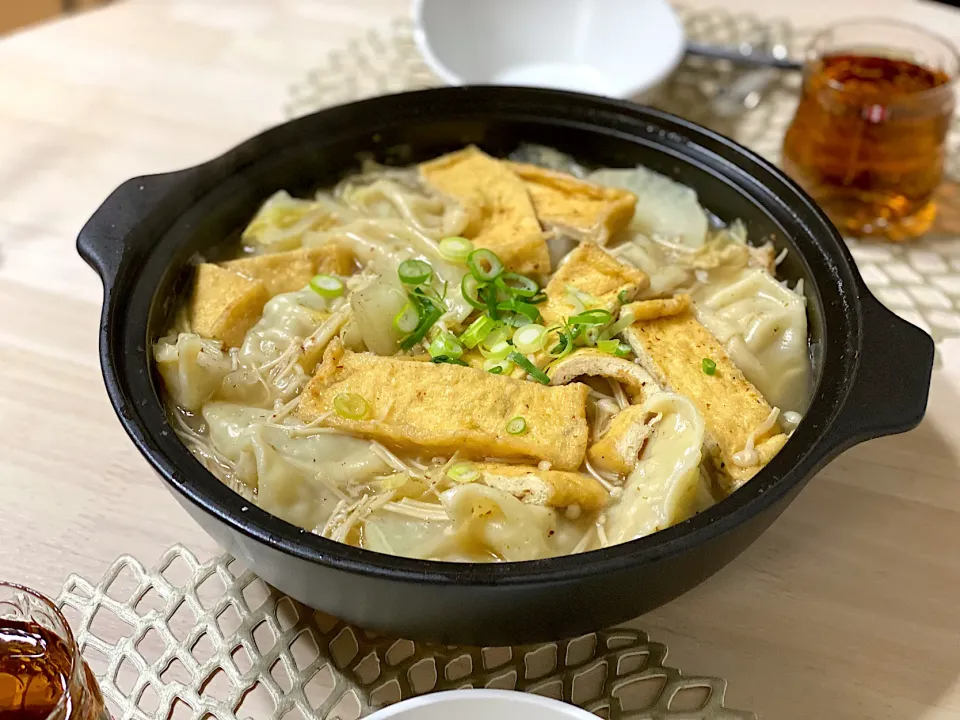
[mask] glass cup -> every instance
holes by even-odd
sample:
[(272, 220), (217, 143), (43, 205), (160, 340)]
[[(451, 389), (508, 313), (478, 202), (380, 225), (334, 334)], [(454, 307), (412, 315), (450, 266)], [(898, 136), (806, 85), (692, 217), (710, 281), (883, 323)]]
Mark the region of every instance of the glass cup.
[(42, 595), (22, 586), (0, 582), (0, 718), (15, 720), (110, 720), (98, 685), (91, 671), (83, 660), (66, 620), (53, 603)]
[(877, 236), (896, 241), (915, 237), (929, 230), (937, 211), (932, 198), (943, 176), (946, 149), (945, 142), (955, 104), (954, 87), (960, 64), (957, 51), (948, 41), (917, 27), (893, 21), (859, 20), (832, 25), (816, 35), (808, 48), (801, 99), (783, 145), (783, 168), (811, 194), (843, 233), (854, 236)]

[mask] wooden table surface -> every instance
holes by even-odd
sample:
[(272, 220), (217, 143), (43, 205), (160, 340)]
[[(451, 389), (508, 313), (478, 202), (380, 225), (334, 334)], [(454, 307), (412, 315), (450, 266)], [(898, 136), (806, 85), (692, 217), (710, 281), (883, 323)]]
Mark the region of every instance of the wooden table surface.
[[(149, 566), (166, 547), (181, 541), (205, 558), (218, 551), (164, 489), (119, 427), (102, 386), (96, 352), (100, 291), (98, 279), (76, 256), (73, 243), (80, 226), (117, 184), (134, 175), (171, 170), (210, 158), (266, 126), (281, 121), (288, 87), (345, 40), (405, 12), (405, 0), (132, 0), (0, 40), (0, 576), (55, 595), (70, 572), (96, 579), (118, 554), (131, 553)], [(712, 580), (636, 623), (670, 648), (671, 663), (689, 672), (729, 679), (728, 704), (757, 711), (763, 719), (960, 719), (960, 344), (946, 343), (943, 367), (935, 372), (927, 418), (915, 432), (863, 444), (842, 456), (819, 475), (761, 540)], [(728, 9), (784, 16), (805, 27), (852, 15), (885, 15), (911, 19), (960, 41), (960, 12), (904, 0), (725, 0)], [(719, 0), (686, 1), (688, 5), (714, 6)]]

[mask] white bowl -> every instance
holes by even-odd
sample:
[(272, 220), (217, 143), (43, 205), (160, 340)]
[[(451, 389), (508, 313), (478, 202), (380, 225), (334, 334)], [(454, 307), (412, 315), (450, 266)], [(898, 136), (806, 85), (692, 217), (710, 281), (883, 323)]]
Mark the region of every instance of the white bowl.
[(551, 720), (598, 720), (596, 716), (573, 705), (527, 693), (497, 690), (456, 690), (425, 695), (392, 705), (369, 716), (368, 720)]
[(633, 97), (657, 85), (677, 66), (684, 52), (685, 38), (682, 24), (666, 0), (413, 0), (412, 11), (416, 42), (429, 67), (444, 81), (453, 85), (479, 84), (536, 86), (579, 91), (619, 98)]

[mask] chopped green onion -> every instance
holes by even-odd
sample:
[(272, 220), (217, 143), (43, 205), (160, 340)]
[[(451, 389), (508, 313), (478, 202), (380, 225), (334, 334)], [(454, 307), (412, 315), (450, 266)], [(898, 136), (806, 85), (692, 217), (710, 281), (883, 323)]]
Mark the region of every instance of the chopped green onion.
[(440, 331), (436, 336), (431, 343), (428, 349), (429, 354), (434, 358), (443, 356), (456, 359), (463, 355), (463, 348), (456, 337), (452, 333), (445, 331)]
[(404, 350), (409, 350), (424, 338), (429, 330), (442, 315), (443, 311), (429, 299), (423, 296), (411, 295), (411, 299), (417, 303), (419, 318), (419, 322), (415, 329), (406, 337), (401, 342), (401, 348)]
[(619, 291), (617, 296), (618, 300), (621, 304), (627, 303), (629, 298), (628, 292), (625, 288)]
[(525, 419), (521, 416), (517, 416), (510, 420), (506, 425), (506, 430), (509, 434), (516, 435), (524, 434), (527, 430), (527, 424)]
[(498, 323), (496, 326), (481, 343), (481, 347), (488, 350), (500, 343), (511, 339), (513, 332), (510, 328)]
[(515, 347), (506, 341), (502, 341), (488, 349), (481, 346), (480, 349), (481, 355), (485, 358), (500, 361), (508, 357)]
[(603, 309), (594, 309), (569, 317), (568, 322), (572, 325), (577, 325), (592, 326), (605, 325), (611, 322), (613, 318), (612, 314), (608, 311)]
[(432, 276), (433, 270), (429, 264), (421, 260), (415, 259), (407, 259), (400, 263), (398, 270), (399, 279), (405, 284), (412, 285), (419, 285), (428, 282)]
[(615, 339), (608, 339), (606, 340), (599, 340), (597, 343), (597, 347), (600, 351), (620, 357), (625, 357), (629, 355), (632, 350), (630, 346)]
[(543, 292), (539, 292), (526, 300), (531, 304), (539, 304), (544, 302), (548, 299), (546, 294)]
[(616, 322), (605, 328), (601, 335), (601, 339), (608, 339), (615, 336), (634, 323), (635, 319), (633, 312), (628, 309), (621, 309), (619, 316)]
[(602, 330), (601, 326), (596, 325), (587, 327), (583, 333), (583, 344), (589, 346), (595, 346), (600, 339)]
[(495, 285), (509, 295), (525, 298), (529, 298), (535, 296), (539, 288), (536, 282), (529, 278), (514, 272), (504, 272), (495, 278)]
[(514, 333), (513, 343), (519, 352), (526, 354), (537, 352), (543, 348), (546, 338), (546, 328), (538, 324), (529, 324), (521, 327)]
[(480, 294), (481, 290), (485, 287), (471, 274), (466, 274), (463, 278), (461, 285), (461, 291), (465, 300), (475, 308), (483, 310), (487, 308), (486, 304)]
[(483, 368), (486, 371), (492, 374), (499, 375), (508, 373), (513, 367), (513, 363), (506, 359), (496, 360), (491, 358), (484, 361)]
[(715, 375), (717, 367), (716, 362), (709, 358), (703, 358), (702, 363), (702, 370), (706, 375), (711, 376)]
[(548, 354), (555, 359), (560, 359), (572, 352), (573, 346), (573, 339), (567, 329), (559, 327), (555, 327), (548, 330), (548, 333), (556, 333), (558, 342), (551, 348), (547, 350)]
[(587, 308), (594, 307), (602, 303), (599, 299), (591, 294), (581, 290), (572, 284), (566, 284), (566, 298), (571, 305), (577, 309), (577, 312), (584, 312)]
[(431, 362), (435, 364), (451, 364), (469, 367), (469, 364), (458, 358), (452, 358), (445, 355), (438, 355), (440, 356), (431, 357)]
[(369, 413), (369, 406), (365, 399), (359, 395), (347, 392), (336, 395), (333, 402), (336, 413), (344, 418), (354, 420), (361, 420)]
[(515, 327), (520, 327), (528, 324), (537, 322), (540, 318), (540, 313), (536, 306), (515, 298), (496, 304), (497, 310), (507, 313), (504, 317), (504, 322)]
[(459, 339), (462, 344), (468, 348), (474, 348), (484, 340), (497, 326), (497, 322), (486, 315), (481, 315), (462, 333)]
[(503, 272), (504, 267), (502, 262), (498, 256), (492, 251), (485, 248), (481, 248), (470, 253), (467, 259), (467, 264), (472, 274), (480, 281), (485, 282), (493, 280)]
[(310, 280), (309, 285), (312, 290), (322, 297), (327, 298), (334, 298), (342, 296), (344, 292), (344, 284), (340, 279), (330, 275), (318, 274)]
[(468, 239), (461, 237), (448, 237), (442, 239), (439, 244), (439, 252), (443, 258), (452, 262), (461, 263), (465, 263), (469, 255), (474, 249), (473, 243)]
[(544, 373), (539, 369), (523, 355), (518, 352), (513, 351), (506, 357), (524, 370), (537, 381), (543, 384), (547, 385), (551, 382), (549, 376)]
[(497, 290), (495, 286), (487, 284), (480, 288), (481, 297), (483, 298), (486, 310), (492, 319), (496, 320), (500, 319), (497, 303)]
[(468, 483), (476, 481), (480, 477), (480, 473), (472, 463), (466, 462), (460, 462), (451, 466), (447, 472), (447, 476), (455, 482), (460, 483)]
[(420, 318), (416, 308), (412, 304), (408, 302), (398, 314), (394, 318), (393, 323), (395, 328), (400, 332), (406, 334), (413, 332), (416, 328), (419, 322)]

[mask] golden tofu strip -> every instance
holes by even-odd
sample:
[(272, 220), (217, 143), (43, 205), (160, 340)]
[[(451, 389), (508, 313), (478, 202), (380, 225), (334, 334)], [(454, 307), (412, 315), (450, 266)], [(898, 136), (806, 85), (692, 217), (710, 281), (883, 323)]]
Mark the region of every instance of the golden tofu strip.
[(649, 285), (649, 278), (645, 273), (619, 261), (593, 243), (583, 243), (570, 253), (561, 267), (556, 271), (546, 287), (547, 301), (539, 308), (546, 324), (560, 323), (567, 317), (579, 311), (572, 301), (570, 295), (578, 296), (587, 309), (605, 309), (615, 314), (623, 304), (631, 301)]
[[(705, 443), (723, 490), (729, 494), (752, 477), (780, 450), (787, 438), (774, 422), (768, 430), (756, 432), (767, 424), (773, 410), (756, 388), (733, 363), (718, 340), (695, 318), (691, 311), (682, 314), (636, 323), (624, 331), (624, 336), (644, 366), (663, 387), (688, 398), (693, 402), (706, 423)], [(703, 359), (710, 359), (717, 365), (714, 374), (704, 372)]]
[(478, 246), (494, 250), (508, 269), (524, 274), (548, 273), (551, 269), (549, 254), (545, 238), (528, 192), (522, 180), (505, 164), (487, 155), (474, 146), (463, 149), (420, 165), (420, 172), (425, 181), (442, 193), (457, 200), (466, 208), (469, 218), (464, 234)]
[(588, 450), (588, 460), (599, 469), (625, 476), (632, 472), (639, 461), (640, 455), (651, 432), (651, 428), (646, 422), (650, 414), (648, 409), (641, 405), (632, 405), (625, 408), (615, 415), (609, 427), (599, 440), (591, 445)]
[[(545, 460), (559, 470), (577, 470), (584, 460), (588, 434), (586, 411), (587, 386), (581, 384), (553, 387), (451, 364), (440, 364), (362, 353), (342, 352), (337, 345), (331, 345), (315, 375), (301, 395), (298, 412), (301, 419), (395, 445), (418, 449), (422, 452), (450, 454), (459, 450), (465, 456), (480, 459), (494, 457), (538, 462)], [(355, 420), (336, 413), (335, 399), (345, 394), (362, 398), (369, 412)], [(506, 426), (515, 417), (525, 418), (526, 430), (522, 435), (508, 434)]]
[(623, 306), (621, 312), (630, 312), (636, 321), (647, 321), (680, 314), (687, 312), (692, 306), (692, 300), (689, 294), (678, 294), (672, 297), (637, 301)]
[(541, 470), (536, 467), (498, 463), (478, 463), (477, 468), (480, 474), (479, 481), (491, 487), (502, 490), (529, 504), (561, 508), (577, 506), (586, 511), (600, 509), (606, 505), (609, 497), (608, 493), (596, 479), (580, 473), (558, 470)]
[(252, 279), (262, 281), (266, 286), (271, 296), (299, 290), (307, 285), (315, 274), (351, 275), (355, 267), (353, 254), (350, 250), (335, 244), (300, 249), (241, 258), (223, 263), (222, 267)]
[(582, 376), (605, 377), (620, 382), (626, 387), (635, 403), (650, 394), (660, 390), (656, 382), (645, 369), (629, 360), (621, 358), (590, 348), (583, 348), (575, 351), (570, 355), (553, 363), (547, 372), (552, 385), (561, 385), (569, 383)]
[(612, 236), (627, 226), (632, 218), (637, 200), (635, 194), (623, 189), (606, 187), (583, 181), (566, 174), (545, 169), (531, 164), (508, 162), (507, 164), (525, 183), (540, 222), (546, 227), (565, 232), (579, 240), (584, 240), (606, 245)]
[(242, 344), (245, 334), (259, 319), (265, 304), (271, 296), (264, 282), (248, 278), (214, 264), (202, 263), (196, 267), (192, 292), (188, 310), (188, 316), (192, 331), (203, 337), (218, 340), (226, 347), (237, 347)]

